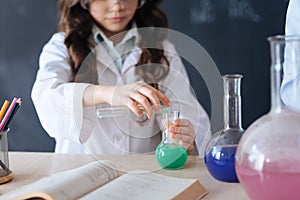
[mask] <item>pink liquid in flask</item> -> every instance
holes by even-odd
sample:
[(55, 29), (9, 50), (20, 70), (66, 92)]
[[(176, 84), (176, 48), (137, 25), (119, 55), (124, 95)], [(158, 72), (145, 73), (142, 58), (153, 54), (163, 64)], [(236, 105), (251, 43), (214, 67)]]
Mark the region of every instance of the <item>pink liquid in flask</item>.
[[(238, 174), (238, 178), (243, 185), (251, 200), (300, 200), (300, 163), (296, 163), (292, 161), (283, 161), (275, 162), (270, 165), (266, 167), (262, 171), (258, 171), (252, 168), (242, 166), (236, 163), (236, 170)], [(286, 165), (286, 169), (291, 169), (290, 171), (282, 169), (283, 165), (283, 162), (285, 167)]]

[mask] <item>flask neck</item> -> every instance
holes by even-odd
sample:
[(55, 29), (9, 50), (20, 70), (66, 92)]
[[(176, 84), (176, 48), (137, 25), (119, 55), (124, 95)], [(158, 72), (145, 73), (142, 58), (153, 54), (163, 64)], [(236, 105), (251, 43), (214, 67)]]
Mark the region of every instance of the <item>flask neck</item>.
[(275, 64), (271, 69), (271, 111), (269, 112), (274, 113), (280, 113), (282, 110), (283, 106), (281, 100), (280, 94), (281, 82), (281, 73), (278, 68), (280, 68)]
[(222, 76), (223, 80), (224, 94), (223, 103), (224, 123), (224, 129), (236, 129), (243, 130), (242, 126), (241, 113), (241, 100), (240, 87), (242, 75), (237, 74), (234, 74), (230, 75), (226, 75)]
[(162, 143), (171, 143), (172, 141), (170, 133), (168, 130), (163, 130), (163, 135), (162, 133), (163, 138), (162, 139)]
[(283, 72), (282, 73), (283, 68), (283, 64), (284, 48), (285, 48), (283, 39), (278, 38), (272, 38), (268, 41), (270, 41), (271, 65), (271, 71), (270, 76), (271, 74), (270, 80), (271, 78), (271, 108), (270, 112), (274, 114), (275, 113), (279, 113), (281, 112), (283, 107), (280, 95), (280, 90), (282, 82), (282, 78)]
[(176, 119), (180, 118), (179, 117), (179, 112), (177, 111), (172, 111), (170, 112), (162, 113), (162, 126), (163, 124), (162, 133), (162, 143), (178, 143), (178, 141), (173, 139), (172, 138), (169, 130), (170, 126), (174, 124)]

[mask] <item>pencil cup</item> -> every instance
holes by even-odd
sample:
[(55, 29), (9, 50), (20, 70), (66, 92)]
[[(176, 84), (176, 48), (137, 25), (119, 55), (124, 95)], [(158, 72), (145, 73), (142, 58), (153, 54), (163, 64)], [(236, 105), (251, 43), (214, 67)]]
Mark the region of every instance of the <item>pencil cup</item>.
[(8, 149), (7, 134), (9, 130), (8, 128), (7, 130), (3, 131), (0, 132), (0, 184), (5, 183), (9, 181), (13, 178), (13, 174), (11, 170), (9, 168), (9, 162)]

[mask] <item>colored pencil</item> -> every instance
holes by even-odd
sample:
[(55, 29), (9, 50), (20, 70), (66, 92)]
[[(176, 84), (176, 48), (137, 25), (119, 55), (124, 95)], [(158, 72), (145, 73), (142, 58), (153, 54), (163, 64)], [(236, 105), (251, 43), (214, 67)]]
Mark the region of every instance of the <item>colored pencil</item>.
[(9, 123), (11, 122), (17, 111), (21, 105), (22, 101), (21, 98), (19, 98), (16, 103), (14, 107), (13, 108), (13, 109), (4, 125), (2, 130), (7, 130), (8, 128)]
[(2, 107), (0, 111), (0, 121), (1, 121), (8, 107), (10, 102), (7, 100), (5, 100)]
[(0, 124), (0, 131), (3, 131), (4, 126), (9, 117), (12, 112), (14, 108), (17, 103), (18, 98), (13, 98), (13, 100), (4, 116), (4, 117)]

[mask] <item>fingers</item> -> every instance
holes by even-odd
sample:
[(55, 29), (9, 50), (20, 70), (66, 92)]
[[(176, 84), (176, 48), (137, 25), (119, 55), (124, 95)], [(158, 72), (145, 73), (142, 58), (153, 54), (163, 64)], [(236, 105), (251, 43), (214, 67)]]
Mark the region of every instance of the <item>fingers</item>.
[(174, 139), (180, 141), (181, 145), (188, 149), (188, 147), (189, 149), (192, 144), (193, 146), (194, 141), (194, 137), (190, 135), (185, 135), (181, 133), (177, 133), (171, 132), (171, 136), (173, 140)]
[(145, 85), (138, 89), (138, 92), (143, 95), (149, 99), (152, 105), (159, 105), (160, 103), (160, 101), (157, 95), (155, 90), (157, 89), (150, 87), (152, 86), (148, 87), (148, 85)]
[(137, 102), (132, 99), (130, 99), (128, 103), (128, 108), (137, 115), (140, 116), (144, 115), (143, 114), (142, 109), (141, 111), (140, 107)]
[(193, 126), (190, 122), (189, 120), (183, 119), (176, 119), (174, 125), (169, 128), (170, 133), (172, 138), (180, 142), (181, 145), (186, 148), (189, 152), (189, 153), (193, 152), (193, 151), (195, 147), (194, 143), (195, 139), (195, 134)]
[(147, 114), (147, 117), (150, 118), (151, 118), (152, 114), (151, 108), (151, 104), (145, 96), (139, 93), (136, 92), (131, 95), (131, 99), (130, 104), (132, 100), (133, 101), (134, 101), (135, 106), (138, 106), (139, 104), (143, 107)]
[(148, 97), (152, 104), (153, 105), (160, 105), (160, 103), (161, 103), (166, 106), (170, 106), (170, 102), (169, 100), (163, 93), (149, 85), (143, 82), (138, 82), (137, 84), (141, 86), (143, 86), (137, 90), (145, 96)]
[[(143, 107), (147, 114), (148, 118), (152, 118), (152, 110), (153, 108), (156, 112), (158, 108), (159, 109), (161, 102), (165, 105), (170, 106), (170, 103), (168, 98), (162, 93), (158, 90), (145, 83), (141, 82), (138, 82), (138, 87), (134, 88), (132, 93), (130, 95), (131, 100), (135, 101), (142, 107)], [(133, 104), (130, 100), (128, 104)], [(130, 105), (133, 106), (134, 108), (134, 105)]]

